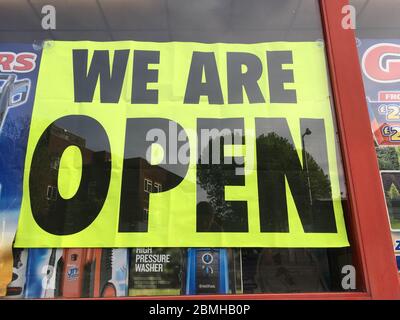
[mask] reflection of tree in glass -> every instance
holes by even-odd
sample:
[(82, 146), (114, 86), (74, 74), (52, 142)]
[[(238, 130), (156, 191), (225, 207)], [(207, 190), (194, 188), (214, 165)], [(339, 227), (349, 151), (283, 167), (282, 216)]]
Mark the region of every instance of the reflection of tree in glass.
[[(225, 201), (224, 193), (220, 191), (231, 181), (235, 171), (235, 164), (223, 164), (223, 152), (221, 152), (220, 159), (220, 164), (202, 164), (200, 170), (198, 170), (198, 182), (203, 190), (207, 193), (207, 198), (209, 206), (208, 211), (212, 210), (214, 215), (213, 217), (213, 223), (221, 223), (233, 218), (233, 211), (229, 203)], [(310, 153), (304, 152), (308, 162), (308, 173), (303, 162), (303, 168), (292, 181), (291, 188), (296, 189), (302, 189), (301, 187), (307, 179), (307, 173), (310, 181), (311, 193), (314, 200), (322, 200), (331, 199), (331, 187), (328, 175), (326, 175), (322, 169), (317, 163)], [(282, 170), (282, 163), (290, 162), (296, 149), (287, 139), (277, 135), (276, 133), (271, 133), (266, 136), (263, 135), (257, 138), (257, 143), (258, 147), (265, 145), (269, 150), (273, 150), (272, 154), (263, 154), (256, 160), (260, 163), (264, 163), (268, 161), (272, 170)], [(210, 140), (209, 147), (202, 150), (202, 153), (212, 154), (212, 141)], [(220, 141), (221, 150), (223, 150), (223, 139), (221, 136)], [(304, 201), (308, 201), (311, 199), (305, 198)], [(206, 205), (201, 202), (202, 208)], [(209, 163), (211, 163), (211, 155)]]
[[(232, 164), (224, 163), (224, 152), (223, 154), (224, 143), (233, 143), (234, 139), (233, 137), (224, 136), (210, 139), (208, 146), (201, 151), (202, 155), (198, 159), (197, 182), (207, 195), (207, 200), (199, 203), (197, 209), (201, 211), (202, 217), (200, 223), (204, 225), (206, 230), (215, 231), (222, 230), (222, 226), (225, 221), (231, 221), (237, 218), (230, 204), (225, 200), (224, 189), (226, 185), (230, 185), (233, 177), (235, 179), (235, 169), (237, 166), (233, 159)], [(213, 152), (219, 152), (219, 163), (212, 163), (212, 158)], [(205, 159), (204, 154), (209, 159), (208, 164), (202, 164), (201, 159)], [(219, 146), (219, 150), (213, 150), (213, 146)], [(198, 170), (200, 166), (202, 170)]]
[(395, 200), (399, 198), (400, 196), (400, 194), (398, 190), (394, 184), (395, 183), (392, 183), (390, 188), (388, 192), (388, 197), (389, 195), (390, 200)]
[[(400, 193), (394, 182), (392, 182), (388, 191), (385, 192), (387, 206), (388, 208), (389, 218), (393, 229), (397, 229), (400, 227), (399, 218), (400, 216), (399, 211)], [(395, 179), (394, 175), (392, 179)]]
[(399, 160), (399, 156), (397, 148), (393, 147), (380, 147), (376, 145), (376, 152), (378, 160), (379, 168), (381, 170), (399, 170), (400, 168)]
[[(257, 138), (257, 146), (263, 145), (268, 146), (268, 150), (273, 150), (273, 154), (268, 154), (263, 153), (260, 158), (257, 158), (257, 162), (264, 163), (268, 161), (271, 163), (271, 168), (274, 169), (281, 170), (282, 164), (293, 158), (293, 153), (297, 151), (294, 146), (285, 138), (280, 136), (275, 133), (271, 133), (266, 136), (262, 135)], [(322, 169), (317, 163), (310, 153), (302, 151), (306, 158), (307, 156), (308, 168), (308, 174), (305, 165), (305, 159), (303, 159), (303, 170), (299, 174), (298, 179), (296, 179), (294, 183), (300, 184), (307, 180), (307, 174), (309, 175), (312, 195), (314, 199), (327, 199), (331, 198), (331, 187), (328, 175), (325, 174)], [(296, 189), (295, 184), (291, 188)]]

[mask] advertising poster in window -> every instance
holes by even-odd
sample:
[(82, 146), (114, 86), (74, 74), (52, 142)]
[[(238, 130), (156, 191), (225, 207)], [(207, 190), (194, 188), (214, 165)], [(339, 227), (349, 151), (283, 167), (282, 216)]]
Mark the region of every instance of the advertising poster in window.
[(24, 285), (24, 297), (29, 298), (79, 298), (102, 297), (118, 297), (127, 295), (128, 287), (128, 270), (129, 262), (127, 249), (113, 249), (109, 248), (85, 249), (76, 248), (64, 249), (51, 249), (35, 248), (29, 250), (26, 277), (26, 282)]
[[(22, 197), (23, 173), (24, 163), (32, 109), (35, 95), (36, 83), (40, 61), (41, 51), (35, 50), (31, 44), (12, 44), (0, 43), (0, 50), (0, 167), (0, 296), (4, 294), (13, 269), (13, 260), (12, 245), (17, 227)], [(15, 252), (18, 257), (24, 261), (25, 253)], [(14, 268), (14, 274), (21, 273), (17, 264)], [(13, 292), (17, 295), (21, 293), (17, 289)]]
[(177, 248), (133, 248), (131, 252), (131, 262), (129, 278), (129, 295), (133, 296), (138, 295), (182, 295), (184, 271), (185, 249)]
[(392, 235), (393, 245), (399, 272), (400, 272), (400, 39), (361, 39), (359, 42), (359, 53), (367, 101), (375, 143), (375, 147), (382, 179), (382, 185), (386, 200), (389, 221)]

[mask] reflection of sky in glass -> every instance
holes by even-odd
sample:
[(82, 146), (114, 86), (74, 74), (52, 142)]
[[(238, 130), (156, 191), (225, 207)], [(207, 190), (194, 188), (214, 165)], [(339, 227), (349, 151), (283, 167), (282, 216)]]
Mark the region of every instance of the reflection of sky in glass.
[[(148, 122), (144, 122), (137, 121), (135, 128), (129, 127), (124, 138), (128, 140), (130, 144), (126, 150), (126, 159), (139, 158), (146, 159), (146, 153), (153, 141), (146, 141), (146, 133), (143, 137), (137, 133), (149, 132), (152, 129), (160, 129), (166, 134), (166, 143), (167, 151), (170, 145), (169, 134), (169, 124), (165, 120), (159, 119), (151, 119), (151, 127), (149, 127)], [(61, 119), (56, 121), (56, 126), (65, 129), (69, 132), (80, 137), (89, 137), (85, 140), (87, 148), (95, 152), (100, 151), (104, 151), (104, 138), (98, 136), (97, 133), (93, 133), (93, 128), (87, 125), (83, 126), (79, 124), (79, 122), (70, 123), (70, 120)], [(182, 177), (186, 175), (186, 170), (185, 166), (179, 165), (171, 165), (159, 164), (160, 167)], [(177, 151), (184, 142), (178, 140), (177, 145)], [(178, 133), (180, 132), (179, 126), (177, 127)], [(110, 152), (110, 149), (105, 151)], [(175, 158), (178, 159), (177, 155)]]
[(71, 133), (80, 137), (90, 137), (85, 140), (86, 144), (85, 147), (92, 151), (96, 152), (101, 151), (106, 151), (110, 152), (110, 150), (104, 150), (104, 139), (103, 139), (97, 135), (97, 131), (94, 132), (92, 127), (86, 125), (84, 126), (79, 123), (80, 122), (75, 122), (71, 124), (71, 119), (61, 119), (57, 120), (55, 125), (60, 128), (64, 129)]

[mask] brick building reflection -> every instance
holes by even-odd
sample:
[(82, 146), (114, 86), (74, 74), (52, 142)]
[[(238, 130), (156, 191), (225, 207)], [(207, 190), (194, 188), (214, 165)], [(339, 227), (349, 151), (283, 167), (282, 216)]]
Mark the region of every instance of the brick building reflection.
[[(94, 200), (100, 194), (104, 193), (104, 189), (109, 186), (99, 185), (96, 178), (101, 172), (96, 168), (103, 167), (98, 164), (108, 163), (111, 169), (111, 155), (108, 150), (94, 151), (87, 146), (86, 140), (78, 135), (60, 127), (53, 125), (49, 131), (47, 156), (51, 158), (50, 164), (50, 168), (41, 167), (34, 169), (44, 171), (40, 176), (44, 179), (40, 185), (46, 185), (45, 189), (41, 191), (41, 199), (45, 204), (46, 208), (54, 207), (57, 208), (57, 203), (60, 196), (57, 188), (60, 162), (60, 154), (69, 146), (73, 145), (80, 148), (82, 157), (82, 167), (90, 169), (90, 178), (83, 187), (87, 190), (87, 196)], [(179, 176), (167, 170), (160, 166), (151, 165), (144, 159), (136, 156), (135, 158), (125, 159), (123, 173), (128, 183), (124, 192), (121, 192), (121, 203), (128, 205), (134, 219), (125, 222), (135, 224), (134, 228), (140, 230), (147, 229), (149, 210), (149, 193), (163, 192), (171, 183), (175, 183), (181, 179)], [(44, 214), (53, 210), (44, 210)], [(133, 207), (132, 203), (136, 203)]]
[(183, 178), (173, 173), (158, 165), (150, 165), (145, 158), (133, 158), (125, 159), (124, 166), (124, 180), (129, 182), (124, 185), (121, 192), (121, 211), (125, 210), (129, 211), (129, 218), (121, 216), (120, 225), (123, 224), (125, 230), (133, 230), (137, 232), (146, 232), (148, 227), (149, 206), (150, 193), (158, 193), (170, 188), (169, 186), (178, 184)]

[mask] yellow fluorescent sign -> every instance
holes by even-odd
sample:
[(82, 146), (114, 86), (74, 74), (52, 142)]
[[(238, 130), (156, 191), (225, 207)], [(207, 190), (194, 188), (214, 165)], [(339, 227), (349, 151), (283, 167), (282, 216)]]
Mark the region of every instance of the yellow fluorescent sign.
[(16, 247), (339, 247), (348, 246), (342, 209), (334, 126), (330, 104), (324, 50), (317, 42), (280, 42), (251, 44), (151, 43), (153, 42), (48, 42), (43, 51), (31, 123), (25, 166), (23, 200), (16, 241)]

